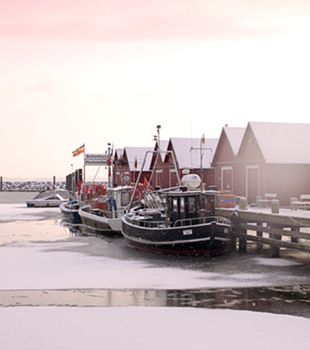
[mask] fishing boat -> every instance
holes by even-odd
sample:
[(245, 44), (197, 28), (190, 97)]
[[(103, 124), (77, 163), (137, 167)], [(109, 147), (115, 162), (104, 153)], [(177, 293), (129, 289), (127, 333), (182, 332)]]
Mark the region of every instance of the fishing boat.
[[(153, 169), (143, 196), (139, 202), (135, 201), (137, 191), (146, 160), (150, 151), (146, 153), (127, 211), (122, 217), (122, 234), (129, 244), (137, 249), (175, 255), (213, 255), (222, 254), (226, 249), (230, 240), (231, 222), (225, 218), (215, 215), (215, 205), (218, 192), (213, 190), (205, 191), (200, 178), (197, 174), (186, 174), (180, 180), (178, 167), (173, 152), (168, 150), (160, 151), (160, 125), (157, 125), (157, 136), (158, 146), (157, 150), (152, 152), (155, 159)], [(152, 190), (152, 180), (161, 152), (171, 157), (179, 185), (173, 188)]]
[(60, 208), (61, 212), (64, 217), (77, 223), (81, 221), (79, 213), (79, 201), (75, 199), (73, 199), (66, 202), (60, 204)]
[(215, 204), (217, 193), (216, 191), (203, 191), (198, 188), (193, 188), (185, 184), (180, 187), (161, 191), (157, 191), (146, 193), (144, 199), (137, 205), (132, 208), (122, 217), (122, 234), (130, 245), (141, 250), (152, 251), (166, 254), (189, 255), (214, 255), (221, 254), (225, 251), (230, 235), (231, 226), (229, 220), (215, 215)]
[(70, 197), (70, 193), (66, 190), (60, 189), (48, 189), (48, 190), (41, 192), (34, 197), (33, 199), (26, 201), (27, 207), (58, 207), (63, 203), (64, 203), (68, 201)]
[(101, 195), (84, 204), (78, 211), (80, 217), (83, 225), (94, 230), (99, 233), (116, 233), (120, 234), (121, 232), (122, 223), (121, 218), (131, 198), (132, 186), (120, 186), (118, 187), (108, 189), (105, 195)]

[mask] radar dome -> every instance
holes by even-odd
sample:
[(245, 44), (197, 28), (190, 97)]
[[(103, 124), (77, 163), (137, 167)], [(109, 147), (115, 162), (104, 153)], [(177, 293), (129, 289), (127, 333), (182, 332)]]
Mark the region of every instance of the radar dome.
[(184, 175), (181, 180), (182, 185), (188, 187), (188, 189), (194, 189), (198, 188), (201, 184), (201, 178), (196, 174), (186, 174), (188, 175)]

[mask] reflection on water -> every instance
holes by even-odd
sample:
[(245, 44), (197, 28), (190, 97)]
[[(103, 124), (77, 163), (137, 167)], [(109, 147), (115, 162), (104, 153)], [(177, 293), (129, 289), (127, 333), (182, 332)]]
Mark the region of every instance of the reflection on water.
[(28, 221), (2, 222), (0, 225), (0, 245), (13, 243), (16, 242), (27, 242), (44, 241), (48, 241), (65, 240), (73, 236), (72, 231), (60, 226), (58, 221), (54, 219), (55, 220)]
[(123, 306), (142, 306), (147, 307), (152, 306), (210, 308), (222, 309), (245, 310), (283, 314), (288, 314), (310, 318), (310, 286), (295, 285), (297, 286), (280, 287), (234, 288), (181, 290), (126, 289), (122, 290), (102, 289), (76, 289), (54, 290), (17, 290), (13, 291), (7, 290), (0, 291), (0, 306), (77, 306), (81, 307), (90, 306), (116, 307)]
[(219, 308), (241, 310), (248, 310), (275, 313), (297, 315), (310, 318), (310, 286), (298, 286), (278, 287), (232, 288), (218, 289), (210, 289), (178, 291), (169, 291), (167, 295), (167, 306), (185, 306), (205, 308)]

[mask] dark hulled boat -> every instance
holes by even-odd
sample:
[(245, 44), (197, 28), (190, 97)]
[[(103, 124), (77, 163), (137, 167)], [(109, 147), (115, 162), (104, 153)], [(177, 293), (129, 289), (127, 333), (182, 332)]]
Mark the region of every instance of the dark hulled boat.
[(230, 231), (231, 227), (230, 222), (226, 219), (221, 217), (215, 216), (215, 198), (217, 194), (215, 191), (202, 191), (198, 189), (190, 190), (184, 186), (172, 190), (152, 192), (145, 195), (145, 199), (137, 206), (128, 211), (122, 218), (122, 231), (123, 235), (130, 245), (139, 249), (169, 254), (190, 255), (214, 255), (223, 253), (230, 238)]

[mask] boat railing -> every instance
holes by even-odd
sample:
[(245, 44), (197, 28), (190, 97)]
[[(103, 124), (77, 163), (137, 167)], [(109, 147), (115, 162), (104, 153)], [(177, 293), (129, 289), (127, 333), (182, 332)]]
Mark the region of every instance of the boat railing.
[[(223, 217), (215, 216), (208, 216), (204, 217), (193, 218), (181, 219), (177, 220), (173, 223), (172, 227), (181, 227), (192, 226), (202, 224), (211, 223), (213, 222), (230, 225), (230, 221), (227, 219)], [(163, 228), (168, 226), (165, 220), (152, 220), (151, 217), (145, 217), (143, 218), (139, 217), (139, 219), (133, 217), (128, 220), (132, 223), (139, 226), (149, 228)]]
[(180, 219), (176, 220), (173, 224), (173, 227), (183, 226), (181, 227), (187, 226), (191, 226), (196, 225), (209, 223), (213, 222), (225, 224), (230, 224), (229, 220), (226, 219), (226, 218), (218, 216), (203, 216), (205, 217), (188, 218)]
[(108, 210), (103, 210), (99, 209), (101, 210), (93, 210), (96, 215), (108, 218), (121, 218), (124, 213), (124, 210), (120, 209), (112, 211)]
[(163, 198), (157, 193), (153, 192), (146, 192), (144, 196), (144, 200), (145, 204), (148, 208), (155, 209), (162, 209), (166, 206), (165, 205)]

